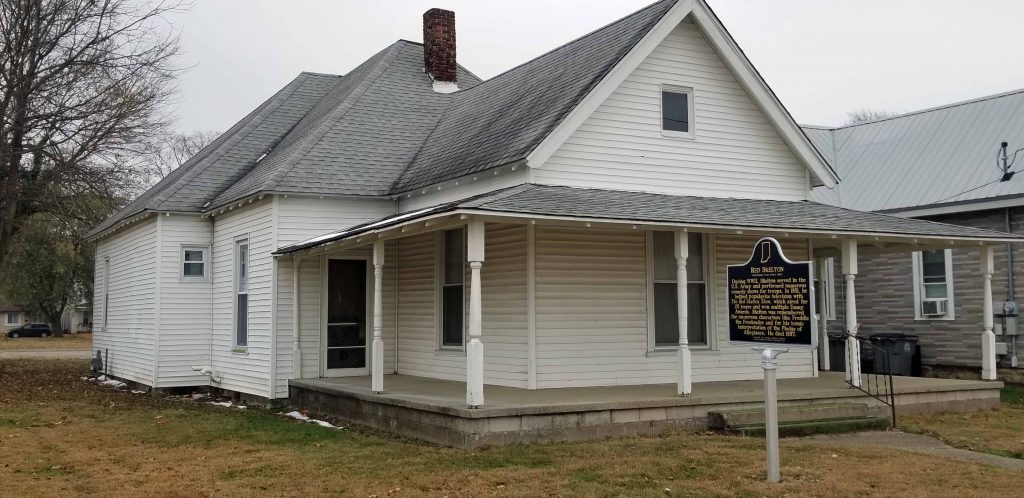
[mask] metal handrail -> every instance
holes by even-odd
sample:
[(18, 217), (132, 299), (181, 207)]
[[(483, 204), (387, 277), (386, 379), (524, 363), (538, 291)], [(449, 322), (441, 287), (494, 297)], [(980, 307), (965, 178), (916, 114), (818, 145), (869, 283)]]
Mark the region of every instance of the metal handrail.
[[(886, 358), (885, 366), (886, 372), (875, 372), (866, 375), (860, 369), (860, 385), (855, 384), (851, 375), (846, 381), (850, 387), (857, 389), (890, 407), (892, 422), (892, 427), (896, 428), (896, 398), (892, 371), (893, 365), (891, 350), (886, 348), (882, 348), (872, 343), (870, 339), (843, 331), (844, 338), (853, 338), (857, 341), (859, 353), (861, 344), (865, 344), (874, 354), (876, 359), (881, 352)], [(850, 344), (846, 342), (847, 363), (846, 367), (849, 372), (854, 362), (854, 349), (847, 346)]]

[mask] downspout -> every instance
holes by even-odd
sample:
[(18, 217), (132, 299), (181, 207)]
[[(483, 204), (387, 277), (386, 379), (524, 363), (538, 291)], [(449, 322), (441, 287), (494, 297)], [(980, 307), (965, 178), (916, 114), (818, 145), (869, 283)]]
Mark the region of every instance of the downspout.
[[(1012, 243), (1007, 243), (1006, 247), (1007, 255), (1007, 302), (1015, 302), (1014, 275), (1014, 266), (1013, 247)], [(1013, 334), (1010, 346), (1010, 359), (1011, 367), (1015, 368), (1018, 367), (1018, 336)], [(1012, 221), (1011, 208), (1007, 207), (1005, 210), (1005, 229), (1006, 233), (1012, 233)], [(1004, 324), (1004, 333), (1006, 332), (1006, 328)]]
[[(1013, 247), (1012, 243), (1007, 243), (1007, 282), (1008, 287), (1007, 292), (1007, 301), (1015, 301), (1014, 276), (1013, 268), (1014, 262), (1013, 251)], [(1011, 208), (1005, 208), (1005, 229), (1006, 233), (1012, 233)]]

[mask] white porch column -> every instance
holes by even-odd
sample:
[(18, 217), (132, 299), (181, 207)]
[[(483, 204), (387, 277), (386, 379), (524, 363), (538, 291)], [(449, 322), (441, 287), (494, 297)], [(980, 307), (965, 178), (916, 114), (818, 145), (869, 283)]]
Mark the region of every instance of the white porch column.
[(827, 296), (830, 291), (825, 284), (833, 280), (832, 275), (827, 274), (829, 269), (826, 263), (826, 258), (817, 258), (815, 262), (815, 268), (818, 274), (818, 286), (816, 290), (817, 307), (818, 333), (818, 351), (819, 369), (826, 371), (831, 371), (830, 358), (830, 345), (828, 341), (827, 328)]
[(688, 232), (680, 230), (675, 232), (675, 254), (677, 266), (677, 308), (679, 339), (679, 344), (677, 354), (677, 368), (678, 372), (677, 389), (677, 395), (688, 396), (692, 393), (692, 363), (691, 352), (688, 346), (688, 301), (687, 286), (688, 278), (686, 265), (688, 256)]
[(299, 301), (300, 297), (300, 280), (299, 276), (301, 265), (301, 257), (293, 255), (292, 260), (293, 311), (292, 324), (293, 337), (292, 338), (292, 377), (296, 379), (302, 378), (302, 360), (300, 338), (300, 305)]
[(993, 331), (993, 306), (991, 282), (994, 266), (993, 250), (991, 246), (982, 246), (981, 251), (981, 262), (984, 285), (983, 286), (983, 323), (982, 346), (982, 380), (996, 380), (997, 376), (995, 345), (995, 337)]
[(467, 404), (471, 409), (484, 405), (483, 381), (484, 377), (482, 331), (481, 267), (484, 260), (485, 226), (482, 221), (473, 220), (467, 224), (467, 237), (468, 241), (467, 258), (471, 269), (469, 311), (468, 341), (466, 349), (467, 374), (466, 378), (467, 392)]
[[(842, 241), (842, 266), (845, 283), (845, 295), (846, 303), (845, 310), (846, 326), (847, 330), (852, 336), (856, 336), (858, 328), (854, 282), (857, 272), (857, 241), (852, 239)], [(861, 384), (860, 359), (860, 349), (858, 341), (853, 337), (849, 337), (847, 341), (846, 368), (846, 379), (859, 388)]]
[(372, 391), (376, 394), (383, 393), (384, 346), (382, 338), (382, 328), (383, 314), (382, 310), (383, 290), (384, 245), (384, 241), (378, 240), (373, 245), (374, 288), (373, 301), (373, 336), (371, 348), (372, 359), (371, 372)]

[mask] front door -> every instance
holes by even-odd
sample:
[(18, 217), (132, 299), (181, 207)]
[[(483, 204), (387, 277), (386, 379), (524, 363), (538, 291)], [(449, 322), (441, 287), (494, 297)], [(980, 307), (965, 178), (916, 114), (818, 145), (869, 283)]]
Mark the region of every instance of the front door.
[(328, 259), (327, 276), (325, 340), (325, 376), (367, 375), (367, 352), (368, 348), (367, 337), (368, 324), (367, 319), (367, 260)]

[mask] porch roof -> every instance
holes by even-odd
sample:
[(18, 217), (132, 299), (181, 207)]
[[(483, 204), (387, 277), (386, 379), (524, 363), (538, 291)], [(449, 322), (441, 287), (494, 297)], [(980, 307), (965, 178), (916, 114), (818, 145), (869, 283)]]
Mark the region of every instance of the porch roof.
[(775, 232), (793, 235), (887, 239), (911, 239), (989, 243), (1024, 242), (1022, 236), (957, 225), (953, 225), (878, 213), (863, 212), (807, 201), (788, 201), (686, 196), (624, 191), (528, 184), (522, 184), (454, 202), (391, 216), (280, 248), (274, 254), (289, 254), (344, 240), (379, 232), (427, 219), (456, 214), (555, 220), (573, 220), (600, 223), (623, 223), (687, 227), (705, 231), (739, 231)]

